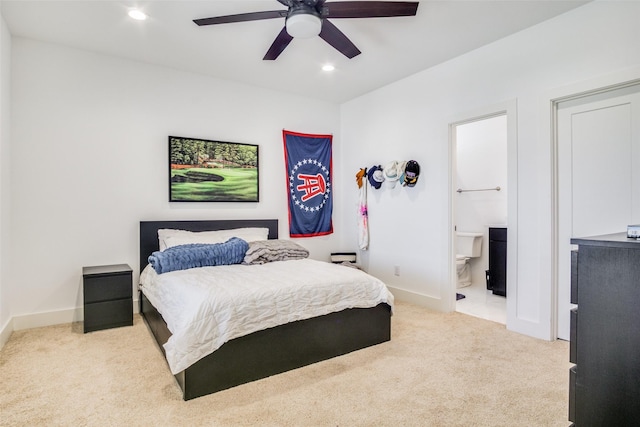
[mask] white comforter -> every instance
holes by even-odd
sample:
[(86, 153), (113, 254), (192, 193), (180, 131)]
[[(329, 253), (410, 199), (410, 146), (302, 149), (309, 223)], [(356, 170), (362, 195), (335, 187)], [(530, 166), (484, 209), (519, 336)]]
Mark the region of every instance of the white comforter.
[(261, 265), (233, 265), (197, 268), (166, 273), (159, 275), (148, 265), (140, 276), (140, 288), (164, 318), (172, 335), (164, 346), (168, 363), (173, 374), (178, 373), (223, 345), (226, 341), (258, 331), (290, 322), (319, 316), (349, 308), (369, 308), (385, 302), (393, 307), (393, 297), (383, 282), (357, 269), (308, 259), (273, 262)]

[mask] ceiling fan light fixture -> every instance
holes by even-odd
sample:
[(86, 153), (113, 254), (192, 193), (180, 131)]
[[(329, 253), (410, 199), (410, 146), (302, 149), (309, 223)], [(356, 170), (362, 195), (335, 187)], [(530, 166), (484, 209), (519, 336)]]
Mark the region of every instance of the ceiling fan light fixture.
[(298, 14), (293, 14), (286, 19), (286, 30), (289, 35), (294, 38), (310, 38), (319, 35), (322, 27), (322, 22), (321, 18), (315, 15), (306, 13), (302, 13)]

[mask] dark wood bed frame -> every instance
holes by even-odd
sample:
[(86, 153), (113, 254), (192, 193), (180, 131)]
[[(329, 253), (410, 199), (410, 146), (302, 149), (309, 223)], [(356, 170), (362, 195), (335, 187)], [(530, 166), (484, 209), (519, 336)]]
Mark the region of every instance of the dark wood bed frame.
[[(390, 340), (390, 307), (385, 303), (368, 309), (354, 308), (309, 319), (289, 323), (230, 340), (213, 353), (203, 358), (175, 376), (182, 391), (184, 400), (192, 399), (351, 352)], [(278, 220), (214, 220), (210, 221), (140, 221), (140, 269), (146, 267), (148, 255), (159, 249), (157, 230), (163, 228), (203, 231), (250, 227), (269, 227), (269, 239), (278, 238)], [(163, 318), (142, 292), (139, 293), (140, 311), (164, 355), (163, 345), (171, 335)]]

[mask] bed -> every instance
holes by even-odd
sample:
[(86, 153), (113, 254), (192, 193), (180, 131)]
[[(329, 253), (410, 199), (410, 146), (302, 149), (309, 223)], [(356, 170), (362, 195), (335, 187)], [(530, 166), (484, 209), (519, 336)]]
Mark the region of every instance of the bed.
[[(350, 308), (301, 320), (296, 320), (234, 338), (225, 342), (218, 349), (174, 374), (185, 401), (341, 355), (390, 340), (391, 306), (385, 302), (368, 308)], [(159, 250), (158, 229), (178, 229), (198, 232), (202, 231), (235, 229), (249, 227), (264, 227), (268, 229), (268, 239), (278, 239), (278, 221), (274, 219), (260, 220), (166, 221), (140, 221), (140, 268), (147, 266), (149, 255)], [(172, 335), (163, 317), (141, 289), (139, 293), (140, 312), (163, 353), (167, 355), (164, 346)], [(340, 265), (340, 269), (351, 269)]]

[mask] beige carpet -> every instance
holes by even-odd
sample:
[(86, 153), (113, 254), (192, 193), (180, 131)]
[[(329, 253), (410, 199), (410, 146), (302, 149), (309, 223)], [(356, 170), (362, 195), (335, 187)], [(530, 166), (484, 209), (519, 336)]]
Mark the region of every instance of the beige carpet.
[(567, 426), (568, 374), (568, 343), (560, 341), (549, 343), (509, 332), (501, 325), (457, 313), (443, 314), (398, 302), (392, 321), (392, 341), (327, 361), (186, 402), (182, 400), (179, 388), (141, 318), (135, 315), (135, 326), (83, 334), (81, 322), (14, 332), (0, 354), (0, 424), (6, 426), (407, 426)]

